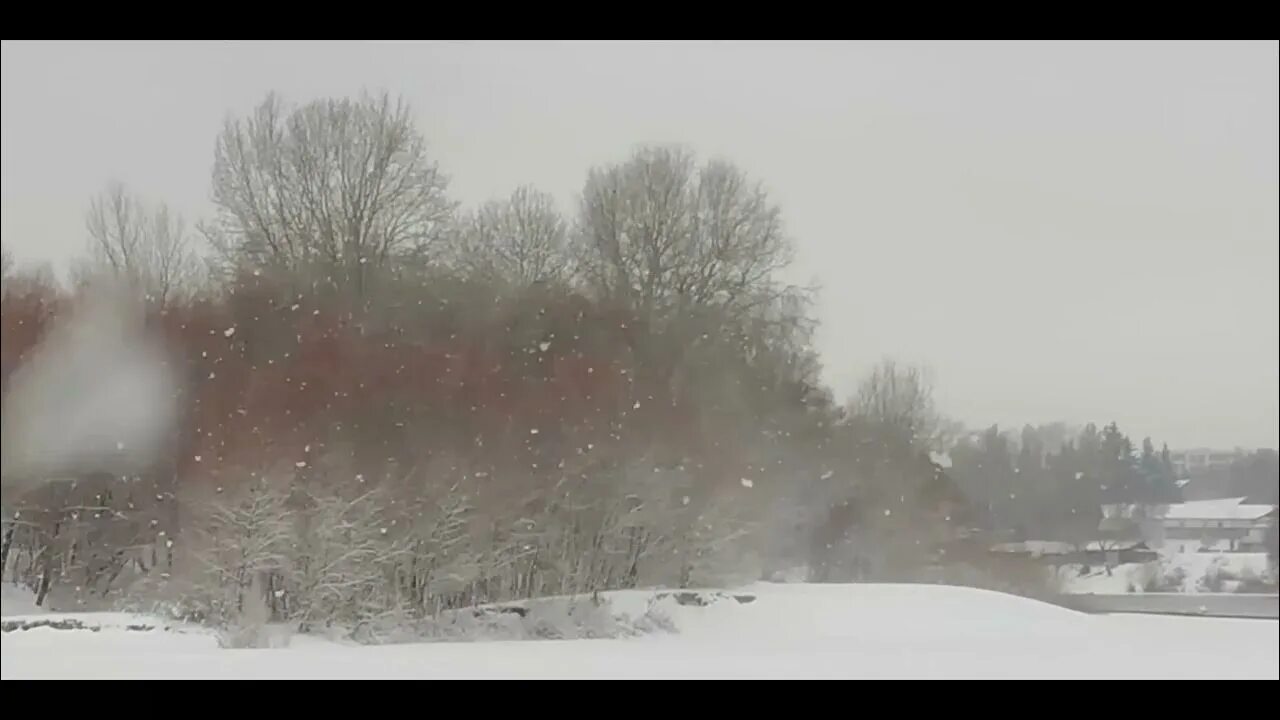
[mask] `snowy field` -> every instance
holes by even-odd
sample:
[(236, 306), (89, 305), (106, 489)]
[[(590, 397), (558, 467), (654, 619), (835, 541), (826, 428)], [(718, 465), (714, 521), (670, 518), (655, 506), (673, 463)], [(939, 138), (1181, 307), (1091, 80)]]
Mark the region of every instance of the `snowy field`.
[[(126, 630), (126, 625), (163, 625), (154, 619), (117, 614), (47, 614), (18, 618), (6, 611), (6, 621), (77, 620), (98, 630), (62, 630), (45, 627), (5, 632), (0, 639), (4, 678), (818, 678), (1276, 678), (1280, 672), (1276, 621), (1129, 616), (1093, 616), (999, 593), (956, 587), (912, 585), (761, 585), (743, 589), (755, 599), (744, 603), (727, 598), (704, 607), (681, 605), (668, 598), (660, 609), (679, 631), (626, 639), (551, 641), (429, 643), (377, 646), (346, 645), (308, 637), (294, 637), (287, 649), (221, 650), (212, 634), (193, 628)], [(643, 613), (653, 594), (634, 591), (612, 595), (614, 613)]]
[[(1160, 591), (1190, 593), (1215, 592), (1237, 592), (1244, 578), (1262, 578), (1268, 576), (1270, 565), (1267, 553), (1162, 552), (1158, 561), (1143, 563), (1122, 563), (1109, 570), (1095, 565), (1086, 574), (1080, 565), (1067, 565), (1059, 570), (1059, 584), (1063, 592), (1077, 594), (1087, 593), (1116, 594), (1143, 592), (1153, 580), (1160, 580)], [(1219, 579), (1216, 588), (1211, 581), (1215, 578)]]

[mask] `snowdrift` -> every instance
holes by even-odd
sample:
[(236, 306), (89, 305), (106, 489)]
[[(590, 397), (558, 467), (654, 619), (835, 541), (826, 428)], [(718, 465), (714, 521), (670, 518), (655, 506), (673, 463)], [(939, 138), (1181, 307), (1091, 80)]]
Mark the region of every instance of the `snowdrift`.
[(616, 618), (666, 617), (667, 628), (635, 637), (524, 642), (418, 643), (366, 647), (296, 636), (288, 649), (222, 650), (212, 635), (172, 628), (133, 632), (104, 622), (97, 631), (34, 627), (2, 634), (3, 677), (188, 678), (1149, 678), (1275, 678), (1280, 671), (1275, 621), (1088, 615), (1031, 600), (978, 589), (921, 585), (757, 585), (730, 593), (634, 591), (603, 594)]

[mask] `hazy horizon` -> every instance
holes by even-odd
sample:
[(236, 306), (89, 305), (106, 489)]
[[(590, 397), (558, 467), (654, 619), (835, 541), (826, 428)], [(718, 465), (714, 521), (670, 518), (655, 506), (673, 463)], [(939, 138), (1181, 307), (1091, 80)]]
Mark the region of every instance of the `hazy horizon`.
[(147, 199), (166, 201), (193, 221), (210, 213), (209, 180), (215, 136), (227, 114), (245, 114), (271, 90), (294, 102), (382, 89), (405, 97), (450, 182), (450, 195), (469, 207), (528, 183), (550, 192), (569, 213), (591, 165), (622, 159), (638, 143), (683, 143), (700, 155), (729, 158), (770, 189), (799, 250), (793, 280), (820, 284), (818, 345), (828, 381), (841, 399), (883, 355), (932, 367), (941, 411), (969, 425), (1117, 421), (1132, 437), (1150, 436), (1173, 447), (1277, 447), (1280, 430), (1280, 317), (1277, 312), (1280, 185), (1277, 43), (423, 43), (7, 42), (3, 42), (2, 221), (4, 247), (20, 261), (64, 263), (84, 248), (83, 210), (107, 181), (118, 178)]

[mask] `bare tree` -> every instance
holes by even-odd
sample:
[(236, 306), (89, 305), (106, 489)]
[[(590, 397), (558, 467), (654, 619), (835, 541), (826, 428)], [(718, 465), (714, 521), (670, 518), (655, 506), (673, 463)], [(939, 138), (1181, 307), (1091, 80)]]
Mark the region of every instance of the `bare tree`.
[(217, 142), (213, 175), (213, 197), (218, 209), (218, 221), (205, 230), (227, 261), (318, 271), (318, 277), (362, 295), (373, 272), (397, 256), (422, 255), (440, 238), (454, 207), (445, 197), (446, 178), (428, 156), (425, 141), (413, 125), (408, 105), (383, 96), (316, 101), (296, 109), (287, 108), (278, 96), (270, 95), (249, 118), (228, 120)]
[(85, 217), (89, 240), (90, 266), (78, 269), (82, 273), (104, 269), (137, 285), (152, 302), (164, 307), (177, 295), (187, 291), (195, 281), (200, 265), (181, 217), (173, 213), (163, 203), (151, 208), (131, 194), (121, 182), (111, 182), (103, 192), (92, 200)]
[(684, 307), (716, 307), (736, 314), (773, 302), (783, 291), (775, 275), (790, 264), (793, 247), (783, 231), (780, 212), (762, 187), (731, 164), (715, 160), (698, 167), (693, 156), (680, 148), (642, 148), (624, 163), (591, 170), (583, 192), (577, 230), (584, 279), (602, 296), (623, 302), (650, 318)]
[(892, 360), (883, 360), (863, 381), (850, 404), (851, 415), (873, 423), (877, 426), (893, 432), (896, 436), (908, 440), (912, 446), (924, 449), (934, 449), (941, 421), (934, 404), (932, 384), (926, 371), (917, 366), (901, 366)]
[(470, 275), (492, 280), (501, 280), (520, 286), (563, 279), (568, 274), (569, 264), (566, 224), (550, 195), (526, 186), (516, 189), (508, 199), (491, 201), (460, 220), (453, 249), (452, 264)]

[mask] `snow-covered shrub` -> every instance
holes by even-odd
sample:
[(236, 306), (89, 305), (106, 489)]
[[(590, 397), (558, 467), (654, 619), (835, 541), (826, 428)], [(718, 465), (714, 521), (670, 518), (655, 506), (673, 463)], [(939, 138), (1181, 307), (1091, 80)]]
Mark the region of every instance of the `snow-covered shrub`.
[(381, 614), (397, 612), (397, 600), (390, 591), (394, 587), (395, 565), (406, 551), (406, 540), (391, 533), (387, 499), (379, 490), (370, 489), (349, 498), (333, 492), (310, 494), (300, 500), (304, 508), (296, 512), (295, 540), (289, 551), (290, 561), (286, 581), (287, 617), (305, 631), (318, 626), (334, 625), (353, 627)]
[(283, 577), (291, 566), (291, 552), (296, 543), (293, 513), (287, 503), (287, 495), (266, 482), (253, 482), (241, 495), (215, 500), (199, 508), (192, 525), (197, 529), (181, 547), (171, 581), (162, 584), (164, 594), (155, 601), (169, 610), (171, 615), (223, 627), (254, 627), (269, 622), (278, 615)]
[(1159, 565), (1159, 570), (1152, 578), (1147, 589), (1148, 592), (1182, 592), (1185, 588), (1187, 577), (1187, 572), (1185, 568), (1180, 566), (1171, 566), (1167, 563), (1162, 561)]
[(656, 605), (651, 605), (644, 614), (632, 621), (631, 626), (637, 634), (668, 633), (674, 633), (678, 632), (677, 626), (668, 613)]

